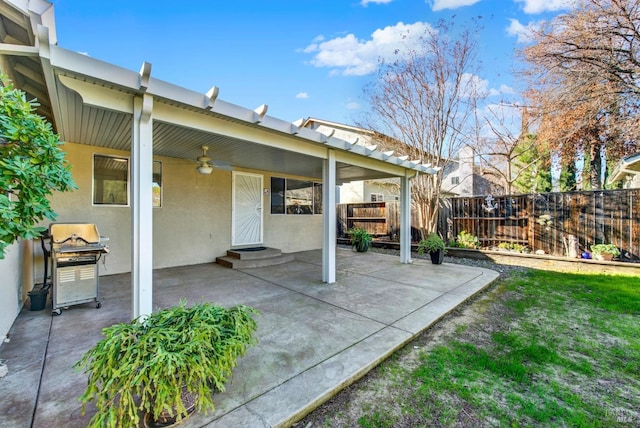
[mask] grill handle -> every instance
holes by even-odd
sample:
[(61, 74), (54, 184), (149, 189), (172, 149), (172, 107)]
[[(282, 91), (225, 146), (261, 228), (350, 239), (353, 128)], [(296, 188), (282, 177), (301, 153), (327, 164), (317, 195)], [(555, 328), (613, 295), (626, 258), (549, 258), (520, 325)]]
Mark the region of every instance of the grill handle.
[(83, 241), (86, 244), (90, 244), (90, 242), (82, 237), (74, 234), (61, 241), (56, 241), (57, 244), (62, 244), (70, 240), (75, 241), (79, 240)]

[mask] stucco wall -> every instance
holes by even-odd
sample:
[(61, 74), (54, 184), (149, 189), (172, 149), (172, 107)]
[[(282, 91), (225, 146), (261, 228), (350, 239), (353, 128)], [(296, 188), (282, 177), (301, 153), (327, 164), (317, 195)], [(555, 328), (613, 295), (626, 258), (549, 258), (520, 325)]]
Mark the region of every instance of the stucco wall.
[[(153, 209), (154, 235), (153, 250), (154, 268), (159, 268), (213, 262), (217, 256), (224, 255), (231, 246), (231, 171), (214, 169), (212, 175), (202, 175), (197, 172), (195, 163), (183, 159), (154, 157), (158, 161), (162, 161), (162, 207)], [(129, 272), (131, 243), (130, 206), (92, 206), (92, 157), (94, 153), (129, 157), (130, 153), (78, 144), (68, 143), (62, 146), (72, 167), (73, 177), (78, 187), (76, 191), (53, 195), (52, 204), (60, 222), (88, 222), (97, 224), (100, 234), (109, 238), (110, 253), (106, 258), (105, 266), (100, 262), (100, 275)], [(270, 215), (270, 197), (264, 194), (264, 244), (287, 252), (321, 248), (322, 238), (322, 215), (305, 216)], [(270, 174), (259, 171), (246, 171), (264, 175), (264, 188), (270, 188)], [(36, 255), (35, 273), (41, 276), (41, 266)], [(282, 178), (287, 175), (273, 174)]]
[(382, 179), (380, 180), (368, 180), (364, 182), (364, 197), (363, 202), (371, 202), (371, 193), (382, 194), (385, 201), (392, 201), (399, 200), (400, 190), (400, 179)]
[(338, 203), (354, 203), (363, 202), (364, 198), (364, 181), (355, 181), (342, 184), (340, 187), (339, 199)]
[[(271, 206), (270, 195), (264, 195), (263, 199), (264, 227), (264, 245), (270, 247), (279, 249), (287, 253), (322, 248), (322, 235), (323, 219), (322, 215), (299, 215), (271, 214)], [(271, 177), (293, 178), (304, 180), (308, 178), (261, 171), (251, 171), (252, 173), (264, 174), (264, 188), (270, 189)]]
[(11, 245), (6, 249), (5, 258), (0, 261), (0, 346), (1, 346), (12, 324), (23, 305), (27, 291), (32, 288), (32, 285), (26, 289), (26, 285), (31, 278), (25, 270), (23, 261), (27, 243), (21, 242)]

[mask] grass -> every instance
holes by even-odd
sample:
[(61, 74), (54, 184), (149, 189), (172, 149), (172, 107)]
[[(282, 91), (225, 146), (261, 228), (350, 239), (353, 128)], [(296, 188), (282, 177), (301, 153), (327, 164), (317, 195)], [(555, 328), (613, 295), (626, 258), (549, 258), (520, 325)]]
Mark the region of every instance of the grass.
[[(604, 275), (584, 275), (537, 271), (530, 271), (501, 281), (485, 298), (491, 301), (472, 304), (467, 310), (477, 315), (470, 322), (454, 325), (437, 346), (429, 345), (429, 338), (418, 339), (415, 344), (400, 352), (400, 356), (382, 364), (368, 380), (351, 392), (352, 403), (347, 398), (341, 421), (326, 419), (323, 426), (357, 426), (365, 428), (382, 428), (402, 426), (510, 426), (607, 427), (640, 427), (640, 278)], [(356, 397), (367, 397), (371, 404), (363, 406)]]

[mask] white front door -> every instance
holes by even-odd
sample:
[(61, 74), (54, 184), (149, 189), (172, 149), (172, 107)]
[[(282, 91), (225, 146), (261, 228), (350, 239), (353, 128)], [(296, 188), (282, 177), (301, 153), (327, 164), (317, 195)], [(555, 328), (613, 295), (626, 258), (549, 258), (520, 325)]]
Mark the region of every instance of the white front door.
[(233, 171), (232, 176), (232, 246), (263, 244), (263, 198), (262, 194), (263, 188), (263, 176), (261, 175)]

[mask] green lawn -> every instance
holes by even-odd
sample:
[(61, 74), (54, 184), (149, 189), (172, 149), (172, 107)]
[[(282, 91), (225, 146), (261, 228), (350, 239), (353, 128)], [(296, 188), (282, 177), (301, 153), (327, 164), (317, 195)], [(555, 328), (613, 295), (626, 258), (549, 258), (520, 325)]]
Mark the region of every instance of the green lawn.
[(435, 341), (432, 333), (427, 333), (383, 364), (362, 382), (344, 392), (344, 396), (334, 401), (331, 415), (320, 411), (313, 418), (324, 426), (392, 427), (401, 426), (487, 426), (640, 427), (640, 278), (602, 275), (577, 275), (538, 271), (530, 271), (499, 282), (492, 290), (464, 310), (468, 316), (454, 315), (433, 329), (444, 330), (440, 340)]

